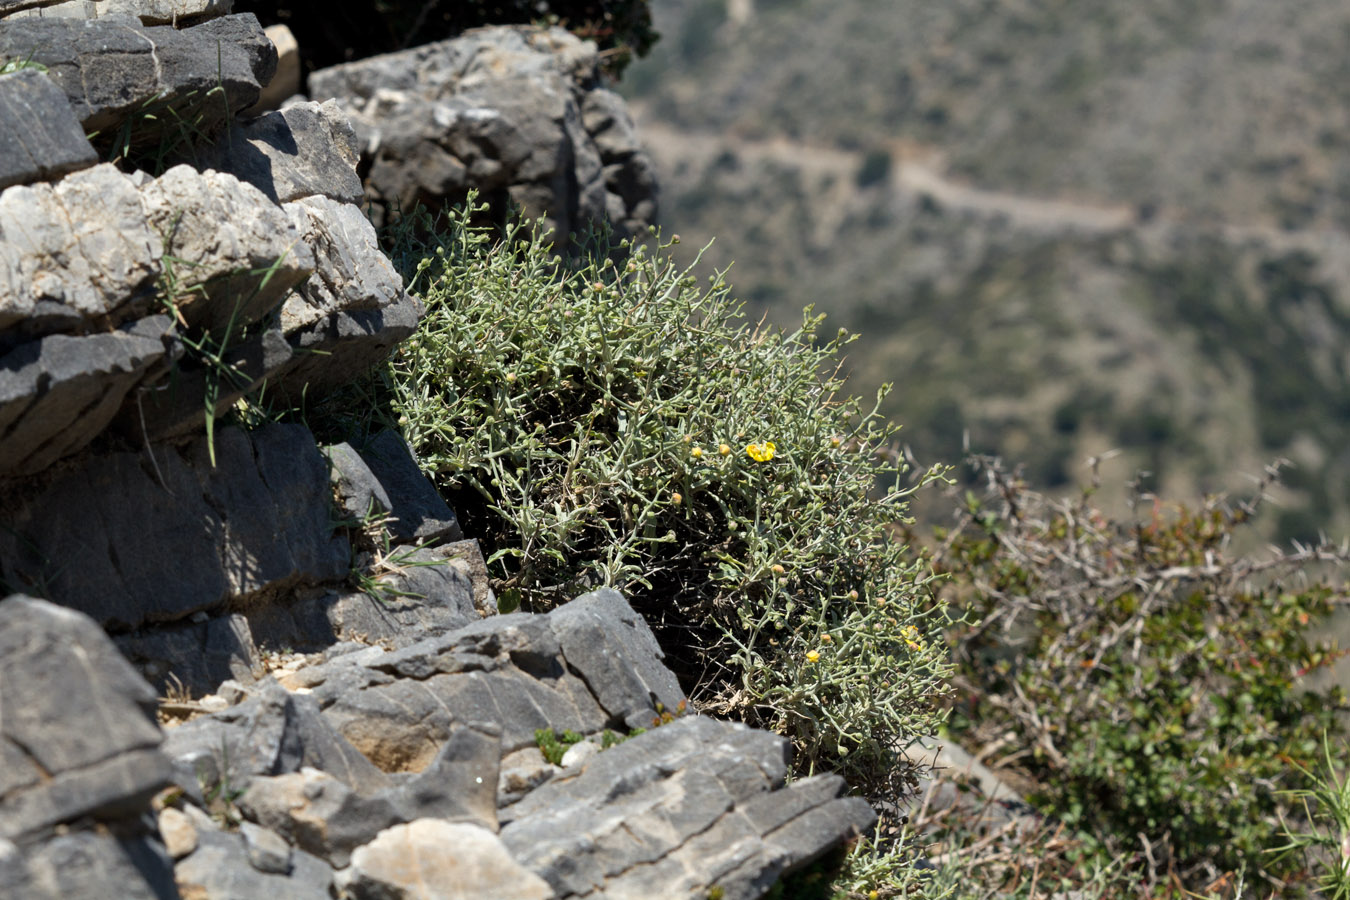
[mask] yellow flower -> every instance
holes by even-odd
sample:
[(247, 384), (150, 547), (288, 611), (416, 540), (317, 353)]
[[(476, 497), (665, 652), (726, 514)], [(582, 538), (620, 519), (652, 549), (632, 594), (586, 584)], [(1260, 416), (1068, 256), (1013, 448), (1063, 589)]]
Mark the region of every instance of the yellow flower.
[(731, 449), (729, 445), (724, 443), (719, 445), (718, 451), (723, 457), (727, 456), (731, 453)]
[(816, 663), (819, 659), (819, 652), (815, 650), (811, 650), (806, 653), (805, 657), (808, 663)]
[(694, 446), (690, 452), (692, 457), (695, 459), (700, 459), (703, 455), (703, 451), (700, 447)]
[(746, 446), (746, 453), (754, 460), (760, 462), (766, 462), (774, 458), (776, 447), (773, 441), (768, 441), (761, 443), (752, 443)]

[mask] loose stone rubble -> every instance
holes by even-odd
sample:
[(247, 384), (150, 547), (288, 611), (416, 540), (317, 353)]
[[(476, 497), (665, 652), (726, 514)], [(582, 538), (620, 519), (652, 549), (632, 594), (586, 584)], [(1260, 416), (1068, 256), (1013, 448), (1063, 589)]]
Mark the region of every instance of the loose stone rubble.
[[(542, 615), (498, 615), (482, 553), (392, 430), (322, 447), (305, 425), (269, 423), (246, 429), (215, 420), (260, 385), (281, 401), (311, 402), (382, 360), (415, 329), (423, 307), (382, 252), (362, 204), (384, 217), (395, 202), (453, 202), (472, 186), (519, 200), (563, 233), (606, 215), (628, 234), (653, 218), (655, 184), (621, 100), (598, 86), (595, 48), (557, 29), (483, 29), (457, 40), (315, 74), (309, 100), (243, 119), (276, 68), (276, 52), (252, 15), (231, 15), (227, 0), (0, 0), (0, 61), (27, 65), (0, 79), (0, 598), (0, 896), (30, 898), (376, 898), (755, 897), (873, 823), (873, 812), (831, 775), (787, 784), (787, 744), (779, 737), (685, 712), (686, 699), (646, 624), (617, 592), (602, 589)], [(552, 763), (541, 752), (539, 735), (556, 729), (585, 737)]]

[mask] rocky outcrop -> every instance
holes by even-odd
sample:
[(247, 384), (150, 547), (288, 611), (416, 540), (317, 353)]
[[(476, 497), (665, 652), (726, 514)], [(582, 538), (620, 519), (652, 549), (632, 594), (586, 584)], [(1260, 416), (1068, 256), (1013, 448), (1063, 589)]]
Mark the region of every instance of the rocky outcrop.
[(373, 109), (427, 110), (440, 129), (388, 145), (447, 149), (486, 188), (550, 212), (560, 232), (606, 214), (632, 229), (651, 217), (652, 187), (623, 105), (596, 85), (594, 48), (560, 32), (507, 28), (346, 70), (344, 81), (376, 104), (293, 102), (280, 111), (228, 122), (270, 78), (275, 58), (252, 16), (232, 16), (220, 0), (0, 0), (0, 60), (26, 58), (30, 65), (0, 79), (0, 514), (0, 897), (34, 898), (376, 898), (755, 897), (873, 822), (872, 811), (830, 776), (787, 784), (787, 745), (780, 737), (694, 715), (646, 624), (617, 592), (602, 589), (545, 614), (498, 614), (482, 554), (396, 431), (379, 431), (323, 447), (302, 423), (216, 421), (256, 389), (299, 405), (352, 380), (414, 330), (421, 313), (362, 211), (361, 151), (375, 152)]
[(601, 86), (597, 48), (561, 29), (509, 28), (480, 28), (458, 38), (317, 71), (309, 78), (309, 94), (318, 101), (336, 98), (357, 129), (365, 159), (365, 187), (377, 221), (391, 211), (421, 204), (433, 210), (462, 201), (471, 189), (494, 201), (511, 200), (531, 216), (543, 216), (561, 242), (590, 223), (607, 218), (622, 237), (638, 234), (655, 221), (657, 189), (651, 163), (636, 138), (633, 125), (621, 98)]

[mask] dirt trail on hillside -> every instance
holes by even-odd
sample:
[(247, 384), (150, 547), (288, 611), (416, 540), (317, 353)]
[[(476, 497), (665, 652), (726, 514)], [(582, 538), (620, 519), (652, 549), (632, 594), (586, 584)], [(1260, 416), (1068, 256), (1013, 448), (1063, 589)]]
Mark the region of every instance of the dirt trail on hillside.
[[(1212, 233), (1236, 244), (1259, 243), (1279, 252), (1306, 251), (1320, 258), (1325, 276), (1350, 285), (1350, 234), (1330, 229), (1286, 230), (1269, 224), (1236, 224), (1187, 221), (1165, 208), (1144, 221), (1133, 207), (1037, 197), (974, 187), (946, 177), (941, 152), (896, 140), (893, 147), (889, 187), (901, 197), (928, 198), (947, 211), (987, 218), (1023, 231), (1051, 235), (1105, 236), (1135, 227), (1163, 237), (1179, 229), (1189, 233)], [(857, 193), (854, 180), (866, 154), (781, 137), (754, 139), (731, 137), (723, 133), (678, 130), (653, 120), (639, 104), (632, 104), (640, 135), (660, 165), (669, 170), (682, 161), (705, 167), (725, 151), (732, 151), (742, 163), (771, 163), (796, 169), (805, 175), (831, 179), (830, 201), (839, 201)]]

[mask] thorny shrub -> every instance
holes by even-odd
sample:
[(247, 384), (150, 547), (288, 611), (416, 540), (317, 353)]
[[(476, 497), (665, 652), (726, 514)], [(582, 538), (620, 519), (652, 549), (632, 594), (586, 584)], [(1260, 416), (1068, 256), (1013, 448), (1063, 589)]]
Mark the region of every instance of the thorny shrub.
[(1183, 897), (1188, 890), (1218, 896), (1244, 882), (1251, 896), (1298, 896), (1308, 879), (1300, 857), (1270, 854), (1281, 838), (1281, 816), (1291, 814), (1288, 791), (1306, 790), (1325, 735), (1340, 736), (1346, 703), (1340, 688), (1314, 689), (1302, 677), (1332, 662), (1339, 654), (1321, 635), (1343, 594), (1308, 577), (1313, 565), (1345, 561), (1346, 547), (1302, 546), (1263, 559), (1235, 558), (1230, 544), (1255, 511), (1278, 469), (1272, 466), (1254, 499), (1231, 508), (1214, 499), (1197, 509), (1167, 506), (1145, 495), (1136, 520), (1114, 521), (1092, 505), (1093, 488), (1071, 503), (1051, 500), (1031, 490), (993, 459), (974, 460), (988, 482), (984, 498), (969, 492), (955, 528), (939, 534), (938, 567), (949, 575), (948, 597), (970, 622), (955, 631), (958, 697), (950, 727), (969, 746), (980, 746), (993, 764), (1014, 765), (1032, 779), (1031, 801), (1071, 829), (1102, 859), (1125, 859), (1148, 897)]

